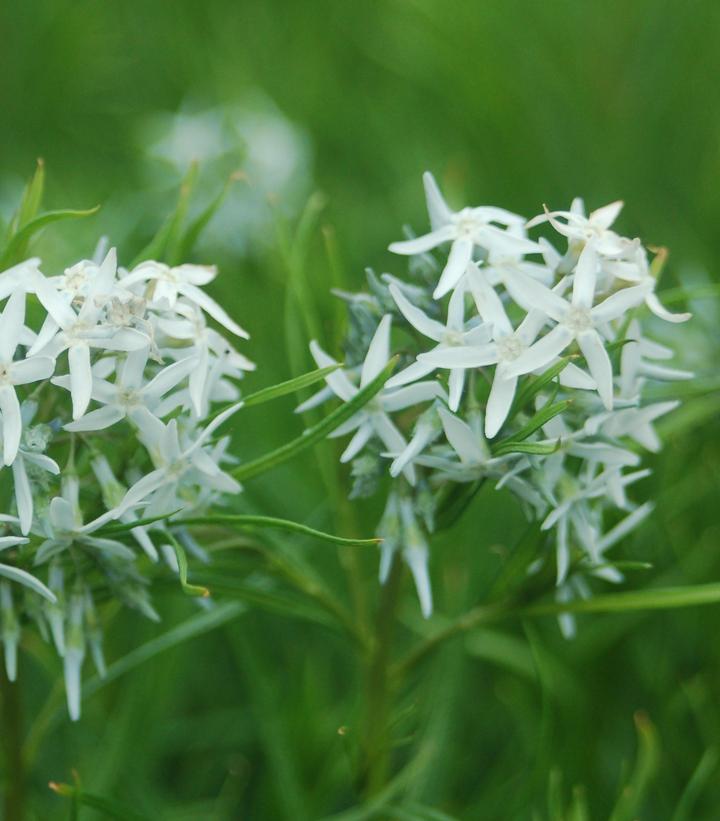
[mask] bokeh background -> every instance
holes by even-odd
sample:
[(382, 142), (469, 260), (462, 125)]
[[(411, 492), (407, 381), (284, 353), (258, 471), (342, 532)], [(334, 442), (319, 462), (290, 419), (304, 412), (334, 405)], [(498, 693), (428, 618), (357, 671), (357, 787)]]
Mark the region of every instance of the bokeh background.
[[(337, 346), (341, 315), (327, 292), (332, 285), (361, 288), (366, 265), (401, 274), (402, 266), (385, 249), (406, 223), (426, 227), (420, 173), (432, 169), (453, 203), (495, 203), (529, 215), (582, 194), (591, 207), (623, 197), (622, 232), (672, 249), (663, 288), (692, 288), (695, 321), (680, 331), (682, 363), (699, 372), (684, 408), (666, 426), (667, 449), (649, 461), (655, 472), (644, 490), (658, 502), (653, 519), (622, 550), (655, 566), (630, 578), (631, 585), (696, 583), (720, 579), (720, 398), (717, 391), (720, 313), (708, 290), (720, 271), (720, 5), (712, 0), (655, 0), (459, 2), (455, 0), (311, 0), (176, 0), (172, 3), (28, 0), (0, 5), (0, 212), (9, 213), (39, 156), (47, 163), (49, 207), (105, 206), (93, 220), (48, 230), (37, 246), (50, 268), (91, 253), (99, 235), (107, 234), (126, 262), (145, 244), (170, 209), (190, 160), (201, 159), (201, 203), (236, 168), (245, 172), (199, 247), (198, 261), (219, 261), (222, 272), (212, 291), (253, 335), (242, 351), (262, 365), (247, 383), (260, 388), (311, 367), (304, 349), (310, 332)], [(632, 772), (644, 785), (638, 819), (715, 819), (720, 798), (720, 607), (703, 609), (583, 618), (577, 640), (565, 642), (552, 618), (475, 633), (426, 664), (398, 708), (408, 736), (396, 759), (423, 752), (398, 789), (396, 811), (352, 810), (346, 818), (562, 819), (555, 796), (584, 790), (592, 819), (608, 818)], [(314, 819), (349, 810), (359, 803), (352, 777), (360, 672), (346, 641), (322, 625), (265, 609), (238, 583), (239, 614), (224, 625), (157, 654), (86, 698), (82, 723), (71, 727), (63, 711), (58, 662), (30, 640), (21, 660), (20, 684), (32, 816), (39, 819), (64, 818), (69, 808), (45, 786), (78, 773), (86, 790), (124, 802), (153, 819)], [(508, 502), (485, 493), (459, 527), (435, 543), (432, 568), (441, 619), (482, 601), (524, 525)], [(340, 525), (371, 533), (378, 511), (372, 502), (359, 505), (352, 526), (325, 487), (335, 459), (330, 447), (247, 488), (246, 503), (270, 513), (332, 527)], [(107, 658), (114, 661), (194, 615), (197, 605), (161, 583), (158, 604), (164, 623), (150, 625), (135, 614), (108, 612)], [(242, 417), (235, 435), (239, 453), (249, 457), (300, 432), (290, 401)], [(311, 544), (291, 543), (331, 586), (341, 585), (343, 556)], [(300, 265), (282, 247), (309, 196), (318, 214)], [(658, 745), (639, 759), (634, 721), (654, 726)], [(375, 556), (363, 555), (367, 607), (376, 604)], [(410, 637), (418, 618), (409, 586), (402, 629)], [(245, 582), (255, 568), (240, 561), (223, 569)]]

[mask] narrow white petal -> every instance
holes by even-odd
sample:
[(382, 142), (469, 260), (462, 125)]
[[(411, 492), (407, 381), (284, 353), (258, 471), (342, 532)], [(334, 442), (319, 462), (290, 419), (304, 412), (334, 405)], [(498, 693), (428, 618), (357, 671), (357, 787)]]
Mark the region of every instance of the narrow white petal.
[(474, 346), (439, 346), (432, 350), (418, 356), (418, 361), (424, 364), (431, 365), (436, 368), (475, 368), (497, 363), (498, 359), (498, 351), (495, 342), (482, 345)]
[(572, 363), (568, 363), (559, 375), (559, 383), (565, 387), (587, 390), (596, 390), (597, 384), (593, 378), (580, 368)]
[(365, 387), (379, 374), (388, 363), (390, 356), (390, 334), (392, 319), (391, 314), (385, 314), (381, 320), (370, 343), (362, 368), (360, 380), (361, 387)]
[(26, 571), (16, 567), (3, 564), (0, 564), (0, 576), (4, 577), (21, 584), (32, 590), (50, 602), (54, 604), (57, 600), (54, 594), (41, 582), (34, 576)]
[(388, 412), (394, 412), (436, 398), (444, 397), (444, 391), (441, 385), (435, 381), (424, 381), (381, 394), (380, 403), (383, 409)]
[(417, 330), (422, 334), (435, 341), (439, 341), (445, 333), (445, 326), (441, 323), (427, 316), (423, 311), (412, 304), (405, 296), (397, 285), (393, 283), (389, 286), (390, 293), (399, 309), (407, 321)]
[[(383, 413), (376, 413), (372, 415), (371, 420), (373, 427), (389, 453), (397, 454), (403, 451), (408, 443), (387, 414)], [(413, 465), (407, 465), (403, 472), (410, 484), (414, 485), (416, 480), (415, 471)]]
[(71, 432), (86, 432), (103, 430), (111, 426), (124, 418), (125, 414), (118, 406), (112, 405), (108, 405), (85, 414), (81, 417), (74, 421), (65, 425), (64, 429)]
[(461, 400), (465, 382), (465, 369), (451, 369), (449, 377), (449, 394), (448, 405), (453, 412), (457, 411)]
[(10, 296), (5, 305), (0, 321), (0, 362), (8, 363), (12, 361), (24, 323), (25, 315), (25, 305), (26, 295), (24, 290), (16, 289)]
[(604, 229), (608, 229), (614, 222), (617, 218), (624, 205), (623, 201), (619, 200), (599, 208), (591, 212), (589, 216), (589, 222), (598, 227)]
[(417, 361), (396, 374), (387, 381), (384, 388), (388, 390), (411, 383), (426, 376), (435, 370), (435, 365)]
[(85, 413), (91, 398), (92, 386), (93, 382), (89, 346), (81, 344), (77, 344), (70, 347), (68, 351), (68, 360), (70, 373), (71, 393), (73, 409), (73, 419), (76, 420)]
[(484, 322), (492, 324), (495, 334), (506, 335), (512, 333), (513, 329), (501, 300), (494, 288), (491, 286), (483, 272), (471, 265), (468, 269), (468, 284), (478, 311)]
[(19, 402), (13, 386), (0, 387), (0, 413), (2, 417), (3, 445), (3, 461), (5, 465), (11, 465), (15, 459), (19, 447), (22, 430), (22, 420)]
[(20, 528), (21, 532), (24, 536), (28, 534), (32, 524), (33, 512), (33, 499), (23, 456), (20, 454), (14, 461), (12, 465), (15, 498), (20, 522)]
[(613, 402), (613, 391), (612, 368), (609, 356), (598, 333), (592, 329), (579, 333), (577, 339), (581, 350), (587, 362), (591, 374), (597, 384), (597, 391), (603, 403), (608, 410), (612, 410)]
[(485, 434), (488, 439), (494, 438), (506, 420), (515, 394), (518, 378), (514, 377), (504, 378), (496, 373), (492, 385), (488, 399), (485, 422)]
[(16, 361), (11, 364), (9, 369), (11, 382), (16, 385), (26, 384), (50, 378), (54, 372), (55, 362), (52, 358), (45, 356), (35, 356)]
[[(344, 401), (349, 401), (357, 393), (357, 389), (348, 378), (344, 370), (338, 369), (325, 377), (326, 383), (337, 396)], [(338, 364), (336, 360), (327, 354), (314, 339), (310, 343), (310, 350), (315, 361), (319, 368), (323, 368)]]
[(447, 439), (463, 463), (478, 464), (484, 462), (488, 455), (484, 450), (477, 436), (467, 424), (457, 416), (440, 406), (438, 410)]
[(617, 318), (621, 316), (631, 309), (642, 303), (646, 298), (648, 294), (648, 286), (644, 284), (622, 289), (616, 292), (591, 309), (591, 315), (595, 323), (599, 323), (606, 322)]
[(434, 300), (440, 299), (457, 285), (467, 268), (472, 258), (473, 244), (473, 240), (463, 238), (457, 239), (453, 242), (447, 262), (433, 295)]
[(410, 547), (403, 550), (403, 556), (411, 572), (420, 604), (423, 616), (427, 619), (432, 615), (433, 607), (432, 593), (428, 570), (428, 550), (415, 547)]
[(534, 309), (540, 310), (550, 318), (560, 321), (570, 307), (569, 303), (557, 293), (538, 282), (526, 274), (518, 270), (514, 270), (506, 276), (504, 280), (506, 288), (514, 301), (521, 307), (528, 312)]
[(576, 265), (573, 284), (572, 301), (573, 305), (588, 308), (592, 307), (594, 298), (597, 270), (597, 254), (591, 241), (588, 241), (581, 252)]
[(456, 234), (456, 228), (452, 225), (446, 225), (425, 235), (410, 240), (394, 242), (388, 247), (391, 252), (403, 255), (413, 255), (423, 253), (428, 251), (447, 241), (452, 240)]
[(352, 438), (340, 458), (340, 462), (345, 463), (353, 459), (362, 449), (367, 443), (374, 433), (373, 427), (368, 422), (361, 425)]
[(449, 223), (453, 213), (447, 204), (441, 193), (433, 175), (426, 171), (423, 175), (423, 182), (425, 191), (426, 201), (432, 229), (435, 230)]
[(675, 314), (670, 312), (663, 306), (654, 292), (650, 292), (645, 298), (646, 303), (651, 312), (663, 320), (675, 323), (685, 322), (691, 318), (692, 314), (688, 312)]
[(204, 310), (210, 316), (232, 333), (241, 338), (249, 339), (249, 334), (236, 323), (224, 310), (219, 304), (199, 288), (192, 284), (187, 282), (179, 283), (177, 287), (178, 291)]

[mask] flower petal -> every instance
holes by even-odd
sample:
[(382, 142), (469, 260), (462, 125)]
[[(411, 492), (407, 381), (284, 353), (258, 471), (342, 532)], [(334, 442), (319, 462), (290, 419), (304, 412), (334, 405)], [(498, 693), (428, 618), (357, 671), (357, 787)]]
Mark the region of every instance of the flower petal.
[(422, 334), (435, 341), (440, 341), (445, 332), (445, 326), (436, 320), (430, 318), (420, 309), (411, 303), (405, 296), (397, 285), (393, 283), (389, 285), (389, 290), (398, 308), (405, 318), (412, 326)]
[(559, 323), (551, 331), (532, 345), (516, 359), (500, 366), (503, 375), (507, 378), (524, 374), (546, 367), (570, 344), (574, 337), (573, 333), (565, 326)]
[(494, 438), (506, 420), (509, 411), (515, 394), (518, 378), (514, 377), (504, 378), (496, 372), (489, 395), (487, 406), (485, 422), (485, 434), (488, 439)]
[(449, 241), (455, 238), (456, 234), (456, 228), (452, 225), (445, 225), (440, 228), (422, 236), (409, 240), (394, 242), (390, 244), (389, 249), (391, 252), (403, 255), (414, 255), (426, 252), (445, 242)]
[(594, 330), (588, 330), (579, 333), (577, 339), (581, 350), (587, 362), (591, 374), (597, 384), (597, 391), (606, 408), (611, 411), (613, 404), (613, 390), (612, 367), (609, 356), (598, 333)]
[(449, 223), (453, 214), (441, 193), (434, 177), (430, 172), (426, 171), (423, 175), (423, 181), (428, 212), (432, 229), (436, 230)]
[(465, 272), (472, 258), (473, 245), (473, 241), (469, 239), (464, 238), (457, 239), (453, 242), (447, 262), (432, 297), (437, 300), (441, 298), (456, 286)]
[(388, 363), (390, 356), (390, 334), (392, 319), (391, 314), (385, 314), (381, 320), (370, 343), (361, 371), (360, 386), (364, 387), (372, 381), (383, 369)]

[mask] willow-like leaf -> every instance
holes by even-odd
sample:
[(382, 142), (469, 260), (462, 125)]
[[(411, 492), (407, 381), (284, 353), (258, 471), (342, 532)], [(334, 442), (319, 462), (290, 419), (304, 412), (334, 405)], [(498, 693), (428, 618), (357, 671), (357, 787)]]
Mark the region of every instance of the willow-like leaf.
[(169, 260), (169, 264), (177, 264), (187, 259), (192, 251), (200, 235), (223, 204), (235, 182), (246, 178), (242, 172), (236, 172), (230, 176), (217, 196), (192, 220), (180, 239)]
[(564, 602), (552, 602), (529, 606), (522, 611), (524, 615), (535, 615), (554, 614), (564, 612), (625, 612), (660, 609), (671, 609), (683, 607), (716, 604), (720, 604), (720, 583), (625, 591), (595, 596), (589, 599)]
[(553, 364), (540, 375), (526, 378), (517, 393), (508, 418), (510, 420), (523, 408), (547, 385), (557, 378), (571, 360), (576, 357), (571, 355), (560, 358), (559, 361)]
[(492, 451), (494, 456), (502, 456), (511, 453), (523, 453), (539, 455), (546, 455), (551, 454), (557, 451), (561, 445), (559, 438), (556, 442), (535, 442), (517, 441), (513, 439), (505, 442)]
[(277, 384), (248, 395), (243, 401), (245, 407), (249, 407), (260, 404), (299, 390), (312, 385), (323, 379), (328, 375), (343, 366), (340, 363), (311, 371), (289, 380)]
[(300, 534), (335, 544), (349, 546), (375, 546), (381, 542), (380, 538), (360, 539), (346, 538), (320, 531), (303, 524), (273, 517), (244, 514), (213, 514), (204, 516), (198, 516), (176, 519), (172, 524), (179, 525), (219, 525), (227, 527), (252, 528), (270, 528), (283, 530)]
[(168, 254), (172, 252), (174, 244), (178, 242), (180, 233), (189, 208), (190, 198), (196, 184), (199, 168), (197, 162), (193, 162), (181, 184), (180, 191), (176, 205), (173, 211), (150, 241), (134, 259), (130, 264), (130, 268), (134, 267), (144, 260), (152, 260), (165, 261)]
[(206, 598), (210, 596), (210, 592), (207, 587), (191, 584), (187, 582), (188, 568), (187, 557), (184, 549), (178, 540), (174, 537), (172, 533), (168, 532), (167, 535), (173, 547), (177, 559), (181, 586), (184, 592), (188, 595), (195, 597), (202, 597)]
[(5, 268), (21, 260), (25, 256), (27, 247), (34, 234), (49, 224), (66, 219), (82, 218), (94, 215), (100, 209), (99, 205), (93, 208), (84, 210), (74, 210), (68, 209), (45, 212), (35, 217), (20, 228), (9, 240), (0, 259), (0, 268)]
[(554, 403), (549, 403), (544, 406), (519, 430), (506, 440), (500, 440), (492, 449), (493, 453), (497, 453), (503, 449), (505, 445), (525, 440), (556, 416), (564, 412), (572, 404), (572, 400), (564, 400)]
[(232, 471), (233, 475), (241, 481), (265, 472), (289, 460), (321, 440), (363, 408), (381, 389), (394, 370), (398, 357), (394, 356), (377, 377), (362, 389), (349, 401), (339, 407), (316, 425), (308, 429), (299, 437), (271, 452), (241, 465)]

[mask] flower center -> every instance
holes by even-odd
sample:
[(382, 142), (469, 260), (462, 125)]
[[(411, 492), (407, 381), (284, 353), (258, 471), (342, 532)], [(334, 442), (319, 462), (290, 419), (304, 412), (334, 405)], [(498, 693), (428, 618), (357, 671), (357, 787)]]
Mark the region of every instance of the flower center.
[(118, 390), (118, 403), (127, 408), (131, 408), (140, 404), (138, 392), (132, 389), (122, 388)]
[(512, 361), (518, 358), (525, 348), (524, 344), (514, 335), (509, 335), (496, 341), (497, 347), (499, 361)]
[(568, 328), (576, 333), (587, 330), (593, 327), (593, 321), (589, 309), (584, 307), (576, 306), (571, 306), (563, 320), (563, 322)]
[(442, 339), (442, 343), (449, 346), (458, 346), (462, 345), (463, 339), (463, 335), (461, 331), (448, 330), (443, 334)]

